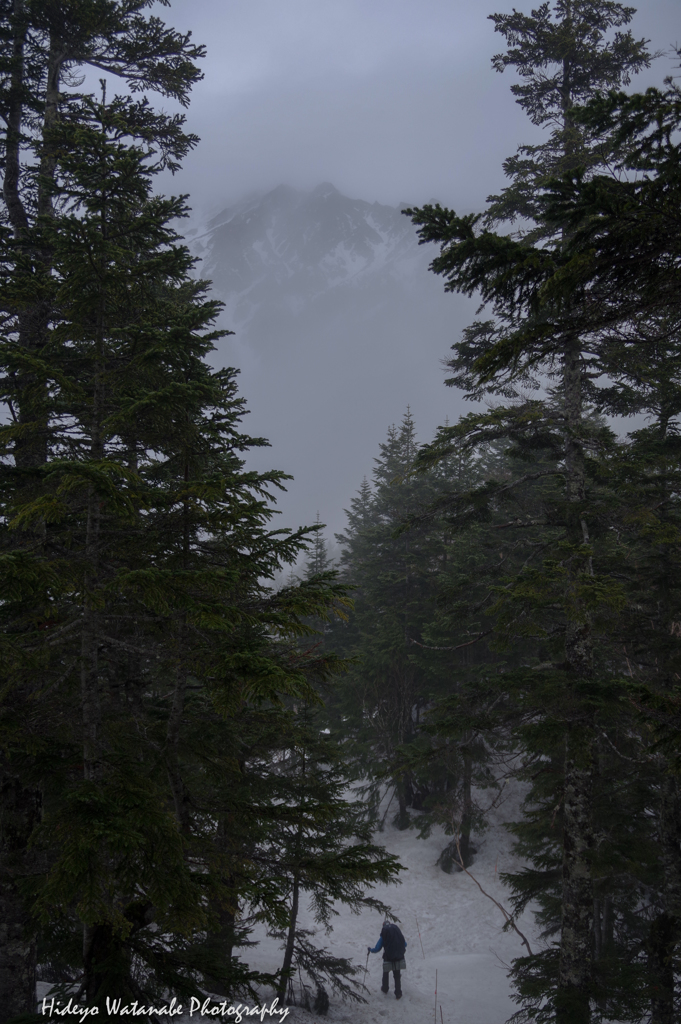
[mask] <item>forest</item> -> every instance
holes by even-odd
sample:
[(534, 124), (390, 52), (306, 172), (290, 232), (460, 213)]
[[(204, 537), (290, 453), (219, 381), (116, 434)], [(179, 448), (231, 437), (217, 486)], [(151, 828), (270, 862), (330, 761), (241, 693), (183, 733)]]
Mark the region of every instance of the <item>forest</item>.
[[(528, 907), (546, 941), (511, 964), (516, 1024), (677, 1023), (681, 1014), (681, 89), (674, 75), (638, 92), (633, 78), (657, 57), (629, 27), (636, 11), (612, 0), (556, 0), (529, 11), (489, 15), (502, 47), (492, 67), (515, 73), (511, 97), (543, 135), (505, 160), (506, 186), (478, 213), (461, 215), (436, 203), (406, 209), (420, 240), (440, 246), (431, 268), (448, 291), (479, 298), (479, 315), (452, 346), (446, 383), (471, 399), (471, 411), (420, 445), (410, 411), (391, 429), (354, 498), (333, 560), (320, 521), (296, 530), (276, 529), (276, 495), (294, 484), (283, 470), (251, 471), (247, 454), (269, 442), (245, 433), (237, 369), (213, 367), (221, 307), (181, 234), (191, 197), (161, 195), (158, 176), (178, 168), (200, 141), (163, 102), (187, 107), (206, 50), (162, 20), (154, 0), (0, 0), (0, 402), (0, 1024), (40, 1021), (36, 981), (49, 982), (56, 997), (112, 1021), (111, 1002), (275, 997), (325, 1016), (334, 1000), (363, 1001), (362, 966), (332, 952), (300, 920), (305, 900), (323, 931), (337, 915), (369, 908), (393, 916), (373, 889), (399, 879), (404, 866), (380, 842), (386, 816), (399, 830), (445, 831), (439, 866), (451, 874), (472, 865), (488, 807), (510, 779), (523, 787), (522, 815), (510, 825), (524, 868), (504, 875), (509, 929)], [(257, 928), (280, 943), (280, 968), (268, 974), (250, 962)]]

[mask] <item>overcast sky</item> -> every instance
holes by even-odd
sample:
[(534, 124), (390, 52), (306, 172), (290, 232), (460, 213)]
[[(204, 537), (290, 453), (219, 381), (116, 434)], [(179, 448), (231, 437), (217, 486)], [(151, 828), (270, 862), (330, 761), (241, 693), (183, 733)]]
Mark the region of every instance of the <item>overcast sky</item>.
[[(372, 202), (421, 204), (435, 198), (461, 212), (482, 209), (487, 195), (503, 187), (502, 161), (522, 143), (534, 141), (538, 134), (508, 92), (515, 75), (494, 73), (489, 61), (504, 45), (486, 15), (511, 10), (514, 3), (473, 0), (173, 0), (169, 8), (158, 6), (159, 17), (207, 46), (204, 80), (194, 89), (187, 126), (203, 140), (175, 179), (162, 182), (165, 192), (187, 192), (199, 224), (249, 193), (285, 183), (304, 190), (329, 180), (345, 195)], [(366, 351), (360, 371), (376, 397), (373, 409), (355, 409), (351, 418), (358, 437), (342, 434), (346, 411), (338, 405), (310, 430), (312, 413), (290, 395), (276, 395), (264, 381), (266, 368), (249, 368), (249, 353), (240, 352), (238, 338), (222, 345), (215, 362), (242, 364), (242, 388), (253, 413), (245, 424), (250, 433), (270, 436), (267, 464), (295, 474), (278, 525), (312, 522), (318, 509), (331, 532), (344, 528), (343, 511), (371, 464), (390, 422), (399, 421), (408, 403), (412, 405), (421, 441), (429, 440), (438, 423), (467, 411), (461, 397), (444, 387), (441, 364), (453, 336), (435, 352), (420, 350), (416, 335), (413, 354), (402, 354), (403, 379), (398, 354), (390, 357), (387, 378), (385, 350)], [(631, 26), (636, 37), (650, 39), (650, 49), (668, 52), (632, 82), (632, 89), (659, 83), (674, 70), (670, 45), (681, 40), (681, 0), (643, 0)], [(474, 303), (454, 294), (451, 300), (453, 335), (472, 318)], [(320, 353), (320, 365), (308, 383), (312, 393), (333, 371)], [(529, 10), (533, 1), (516, 0), (516, 8)]]
[[(510, 11), (514, 4), (459, 0), (172, 0), (172, 7), (158, 9), (163, 18), (207, 46), (204, 81), (195, 88), (188, 118), (190, 127), (203, 139), (197, 151), (187, 161), (178, 186), (191, 193), (196, 213), (205, 214), (251, 190), (273, 187), (282, 182), (307, 188), (329, 179), (346, 195), (394, 204), (402, 201), (419, 202), (436, 197), (462, 210), (476, 208), (502, 183), (501, 162), (521, 141), (530, 141), (533, 129), (508, 92), (513, 74), (491, 71), (490, 57), (503, 48), (503, 40), (486, 16), (492, 11)], [(677, 0), (643, 0), (631, 26), (637, 37), (650, 38), (653, 51), (681, 40), (681, 3)], [(659, 82), (673, 65), (663, 57), (651, 71), (638, 77), (636, 84)]]

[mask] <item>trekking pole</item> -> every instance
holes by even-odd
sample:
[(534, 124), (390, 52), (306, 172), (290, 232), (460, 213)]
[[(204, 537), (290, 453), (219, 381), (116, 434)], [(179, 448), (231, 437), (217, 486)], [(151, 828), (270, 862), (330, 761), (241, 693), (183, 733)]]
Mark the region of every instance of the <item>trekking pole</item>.
[(365, 984), (366, 976), (368, 968), (369, 957), (370, 953), (368, 951), (367, 953), (363, 982), (364, 986)]
[(423, 958), (425, 961), (425, 955), (423, 947), (422, 939), (421, 938), (420, 927), (419, 927), (417, 915), (415, 913), (415, 918), (417, 926), (417, 930), (422, 950)]

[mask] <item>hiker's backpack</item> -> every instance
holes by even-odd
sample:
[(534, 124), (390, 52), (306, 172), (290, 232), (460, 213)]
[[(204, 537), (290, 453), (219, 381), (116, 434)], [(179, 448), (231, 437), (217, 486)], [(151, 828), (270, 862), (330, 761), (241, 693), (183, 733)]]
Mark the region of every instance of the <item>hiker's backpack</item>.
[(386, 923), (383, 927), (381, 933), (381, 937), (383, 941), (383, 959), (389, 961), (399, 961), (403, 959), (406, 949), (406, 942), (400, 929), (395, 923)]

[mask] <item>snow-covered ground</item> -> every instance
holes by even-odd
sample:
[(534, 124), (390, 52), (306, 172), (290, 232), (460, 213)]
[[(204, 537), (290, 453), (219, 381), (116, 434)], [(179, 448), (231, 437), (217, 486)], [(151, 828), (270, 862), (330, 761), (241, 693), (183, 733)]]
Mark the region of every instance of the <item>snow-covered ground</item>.
[[(388, 996), (381, 993), (382, 955), (370, 955), (364, 995), (367, 1003), (341, 1002), (332, 995), (330, 1011), (325, 1017), (292, 1006), (286, 1019), (297, 1024), (378, 1024), (389, 1021), (398, 1024), (503, 1024), (517, 1008), (513, 1002), (505, 965), (526, 952), (515, 932), (503, 933), (504, 916), (465, 873), (445, 874), (435, 863), (448, 838), (437, 828), (426, 841), (418, 838), (415, 830), (398, 831), (388, 824), (377, 838), (408, 869), (401, 873), (401, 884), (376, 888), (373, 893), (392, 907), (408, 942), (406, 971), (402, 976), (403, 999), (396, 1001), (392, 988)], [(511, 851), (512, 838), (502, 824), (518, 816), (519, 790), (509, 785), (498, 807), (489, 814), (491, 828), (481, 837), (473, 839), (478, 850), (470, 870), (485, 891), (506, 906), (509, 897), (498, 874), (521, 866)], [(377, 943), (383, 917), (369, 911), (354, 916), (340, 906), (330, 936), (319, 928), (316, 941), (338, 956), (349, 958), (364, 968), (367, 946)], [(251, 967), (272, 971), (281, 965), (282, 953), (276, 941), (256, 934), (260, 944), (247, 952)], [(537, 941), (531, 913), (517, 923), (534, 950), (542, 944)], [(315, 927), (303, 904), (301, 927)], [(271, 1005), (272, 992), (262, 992), (262, 1002)], [(178, 1024), (190, 1024), (190, 1016), (172, 1018)], [(480, 795), (483, 806), (491, 801), (489, 793)], [(39, 985), (41, 998), (48, 986)], [(202, 1018), (195, 1012), (191, 1024)], [(434, 991), (437, 971), (437, 999)], [(281, 1017), (264, 1017), (276, 1021)]]
[[(341, 1003), (333, 997), (327, 1017), (292, 1008), (287, 1020), (302, 1024), (322, 1024), (323, 1019), (341, 1024), (377, 1024), (389, 1020), (398, 1024), (428, 1024), (503, 1024), (518, 1007), (513, 1002), (504, 964), (527, 952), (515, 932), (503, 933), (504, 916), (465, 873), (445, 874), (435, 863), (448, 840), (438, 828), (427, 840), (420, 840), (415, 830), (398, 831), (388, 824), (377, 838), (408, 869), (401, 873), (402, 884), (377, 888), (373, 893), (392, 907), (408, 942), (406, 971), (402, 976), (403, 999), (396, 1001), (392, 989), (387, 997), (380, 990), (382, 971), (381, 954), (370, 956), (366, 981), (365, 1004)], [(499, 872), (517, 869), (521, 865), (511, 852), (512, 838), (502, 825), (518, 815), (519, 790), (507, 786), (499, 806), (489, 814), (491, 827), (480, 839), (473, 840), (478, 850), (470, 870), (485, 891), (506, 906), (509, 896), (499, 879)], [(377, 913), (348, 914), (341, 909), (328, 938), (320, 931), (318, 941), (334, 953), (365, 965), (367, 945), (375, 946), (383, 920)], [(254, 965), (271, 970), (281, 963), (281, 954), (275, 943), (266, 939), (248, 957)], [(527, 913), (517, 924), (534, 949), (538, 948), (532, 915)], [(484, 807), (492, 798), (489, 791), (479, 796)], [(437, 970), (437, 1019), (435, 991)]]

